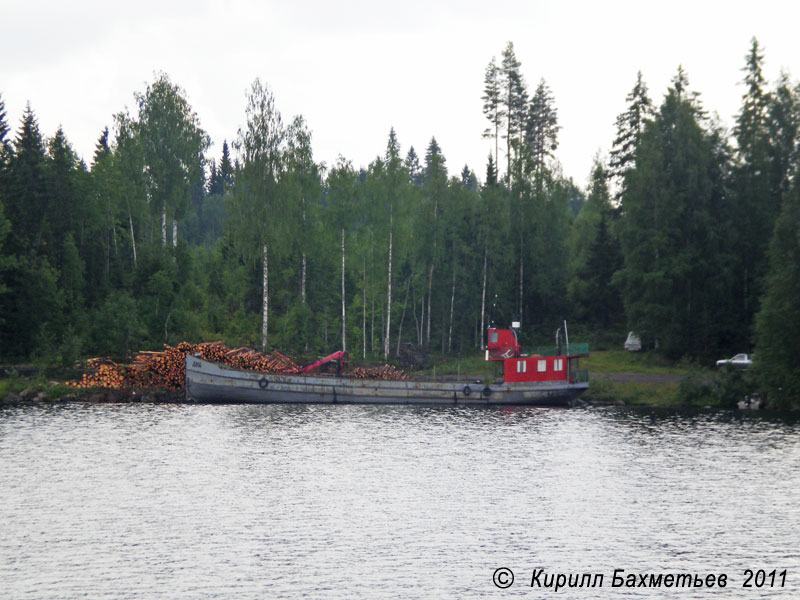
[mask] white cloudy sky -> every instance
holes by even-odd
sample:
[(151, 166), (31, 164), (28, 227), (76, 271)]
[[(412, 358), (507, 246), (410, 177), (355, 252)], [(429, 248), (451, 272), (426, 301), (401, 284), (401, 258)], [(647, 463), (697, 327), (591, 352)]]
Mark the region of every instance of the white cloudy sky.
[(374, 1), (219, 1), (191, 0), (84, 1), (0, 0), (0, 89), (12, 128), (16, 129), (27, 101), (31, 102), (43, 134), (51, 137), (60, 124), (77, 152), (89, 162), (101, 129), (112, 124), (112, 114), (134, 105), (133, 92), (142, 91), (157, 71), (165, 71), (185, 92), (213, 141), (211, 156), (218, 157), (223, 139), (233, 140), (244, 119), (245, 91), (257, 76), (269, 84), (285, 117), (302, 113), (312, 130), (315, 158), (331, 165), (340, 154), (362, 167), (383, 151), (390, 126), (396, 129), (404, 154), (412, 144), (421, 155), (433, 135), (437, 138), (453, 175), (467, 163), (483, 178), (490, 142), (480, 138), (486, 123), (480, 108), (484, 69), (493, 55), (499, 57), (507, 41), (513, 41), (530, 89), (543, 77), (554, 94), (562, 128), (558, 156), (566, 174), (585, 185), (594, 155), (607, 153), (614, 134), (614, 122), (640, 69), (657, 103), (681, 63), (693, 89), (701, 93), (705, 107), (731, 126), (743, 92), (741, 68), (752, 36), (756, 36), (766, 51), (766, 77), (773, 82), (782, 68), (800, 79), (799, 2), (612, 1), (600, 2), (434, 0)]

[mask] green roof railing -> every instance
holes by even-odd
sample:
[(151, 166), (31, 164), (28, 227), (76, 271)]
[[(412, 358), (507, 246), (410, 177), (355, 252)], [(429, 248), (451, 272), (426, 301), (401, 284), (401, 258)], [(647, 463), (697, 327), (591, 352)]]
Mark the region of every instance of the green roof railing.
[(541, 346), (533, 348), (528, 354), (530, 356), (537, 355), (546, 357), (570, 355), (589, 355), (589, 343), (574, 343), (572, 344), (562, 344), (559, 352), (559, 348), (555, 346)]

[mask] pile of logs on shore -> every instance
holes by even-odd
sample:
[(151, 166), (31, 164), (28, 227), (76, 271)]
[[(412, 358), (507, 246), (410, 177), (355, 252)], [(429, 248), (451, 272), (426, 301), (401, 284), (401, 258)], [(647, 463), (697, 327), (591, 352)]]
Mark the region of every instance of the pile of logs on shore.
[[(187, 354), (198, 354), (206, 360), (222, 363), (234, 368), (272, 373), (289, 373), (297, 371), (300, 367), (292, 359), (277, 351), (265, 354), (248, 347), (228, 349), (222, 341), (197, 344), (182, 342), (174, 347), (165, 344), (164, 351), (143, 351), (136, 354), (129, 365), (119, 364), (107, 358), (93, 358), (88, 360), (86, 373), (79, 380), (66, 382), (70, 386), (78, 388), (98, 388), (117, 389), (140, 388), (162, 388), (176, 390), (183, 388), (185, 381), (185, 363)], [(353, 368), (348, 376), (359, 379), (408, 380), (409, 375), (391, 365)]]
[(74, 381), (67, 381), (66, 385), (78, 388), (91, 388), (100, 387), (112, 389), (121, 389), (126, 387), (126, 378), (124, 374), (124, 365), (120, 365), (107, 358), (92, 358), (87, 361), (87, 368), (91, 371), (83, 374), (80, 380)]

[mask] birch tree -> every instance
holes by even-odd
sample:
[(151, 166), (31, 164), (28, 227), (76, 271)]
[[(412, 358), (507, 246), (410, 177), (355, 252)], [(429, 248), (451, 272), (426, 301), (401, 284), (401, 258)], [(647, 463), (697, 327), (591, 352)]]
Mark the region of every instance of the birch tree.
[[(354, 170), (351, 163), (340, 156), (338, 161), (327, 177), (327, 190), (326, 199), (331, 225), (340, 235), (341, 265), (341, 320), (342, 350), (347, 350), (347, 326), (346, 279), (346, 234), (353, 231), (357, 225), (358, 197), (358, 183), (357, 174)], [(366, 330), (365, 324), (366, 316), (365, 311), (362, 322), (363, 336)], [(366, 286), (364, 282), (362, 294), (366, 294)], [(366, 310), (365, 295), (362, 310)], [(363, 276), (366, 277), (366, 264)], [(365, 355), (365, 337), (363, 352)]]
[(247, 94), (246, 123), (239, 131), (234, 146), (239, 155), (239, 166), (231, 196), (229, 220), (233, 241), (246, 260), (261, 264), (262, 269), (261, 330), (261, 346), (263, 351), (267, 350), (269, 343), (269, 271), (270, 247), (275, 246), (281, 232), (285, 202), (279, 193), (284, 160), (285, 130), (272, 93), (267, 85), (256, 79)]
[(299, 244), (300, 264), (300, 303), (306, 305), (308, 245), (311, 238), (312, 212), (316, 206), (316, 200), (321, 191), (321, 167), (314, 162), (311, 144), (311, 133), (302, 116), (296, 116), (287, 129), (286, 136), (287, 147), (285, 164), (286, 174), (284, 178), (287, 201), (289, 205), (295, 232), (290, 238)]
[(400, 157), (400, 147), (393, 127), (389, 135), (389, 139), (387, 144), (385, 170), (387, 187), (386, 187), (389, 216), (388, 258), (387, 271), (387, 302), (386, 325), (383, 347), (384, 359), (388, 360), (390, 349), (392, 292), (392, 268), (395, 206), (400, 195), (403, 182), (408, 180), (404, 172), (403, 163)]
[(182, 89), (170, 81), (167, 75), (161, 73), (155, 82), (147, 86), (146, 92), (135, 94), (139, 110), (136, 126), (142, 148), (147, 179), (147, 187), (153, 210), (161, 214), (161, 245), (167, 245), (167, 220), (172, 219), (172, 244), (177, 245), (177, 219), (181, 217), (187, 208), (191, 189), (203, 178), (203, 153), (208, 148), (210, 141), (206, 133), (201, 129), (198, 116), (192, 110)]

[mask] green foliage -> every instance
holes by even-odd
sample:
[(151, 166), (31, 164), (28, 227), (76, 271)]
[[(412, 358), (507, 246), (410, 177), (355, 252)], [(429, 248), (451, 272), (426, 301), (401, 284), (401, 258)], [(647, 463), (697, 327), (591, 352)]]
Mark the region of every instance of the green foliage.
[(636, 84), (626, 98), (629, 107), (617, 117), (616, 122), (617, 133), (612, 145), (609, 162), (609, 175), (614, 178), (619, 187), (616, 197), (618, 201), (623, 193), (626, 173), (636, 165), (636, 153), (646, 122), (652, 119), (655, 110), (648, 95), (648, 89), (643, 80), (641, 71), (638, 71)]
[(569, 240), (570, 254), (570, 279), (568, 287), (569, 296), (574, 308), (574, 317), (583, 322), (606, 328), (621, 321), (623, 316), (622, 304), (619, 291), (612, 281), (615, 273), (622, 268), (622, 258), (618, 240), (614, 234), (612, 228), (614, 216), (607, 184), (607, 174), (601, 163), (596, 162), (592, 172), (589, 195), (572, 227)]
[[(247, 93), (244, 122), (230, 150), (226, 141), (206, 170), (208, 140), (182, 89), (162, 73), (136, 97), (135, 113), (120, 112), (100, 134), (89, 171), (73, 150), (62, 129), (45, 139), (29, 106), (12, 141), (0, 96), (0, 352), (4, 360), (36, 358), (67, 365), (80, 355), (123, 355), (141, 348), (160, 348), (163, 343), (220, 339), (231, 345), (274, 345), (292, 353), (323, 354), (345, 344), (352, 354), (377, 360), (407, 341), (428, 347), (438, 362), (478, 352), (487, 323), (506, 325), (514, 314), (523, 317), (523, 343), (552, 343), (553, 332), (568, 319), (571, 339), (619, 349), (631, 327), (658, 353), (599, 355), (593, 370), (671, 369), (653, 357), (707, 361), (749, 349), (752, 322), (761, 302), (756, 338), (762, 387), (786, 406), (798, 400), (788, 348), (797, 336), (797, 205), (800, 108), (797, 86), (783, 74), (771, 91), (762, 75), (763, 53), (755, 39), (745, 60), (742, 106), (732, 134), (707, 117), (681, 68), (656, 112), (640, 73), (619, 118), (607, 170), (598, 158), (585, 191), (563, 175), (557, 158), (558, 106), (543, 79), (529, 100), (521, 65), (511, 43), (486, 68), (482, 100), (491, 150), (482, 186), (469, 165), (449, 177), (445, 149), (431, 137), (422, 157), (410, 146), (402, 160), (399, 135), (392, 128), (384, 152), (361, 170), (342, 157), (329, 169), (314, 159), (310, 125), (298, 116), (284, 123), (271, 90), (257, 79)], [(740, 382), (704, 372), (681, 386), (687, 403), (725, 404), (742, 390)], [(598, 391), (628, 402), (673, 401), (679, 389), (600, 383)], [(175, 219), (182, 239), (165, 244)], [(502, 138), (506, 157), (498, 156)]]
[(526, 85), (521, 70), (521, 64), (515, 53), (513, 43), (509, 41), (503, 51), (500, 72), (501, 96), (503, 107), (502, 111), (505, 115), (505, 136), (507, 144), (507, 166), (506, 179), (510, 183), (511, 171), (511, 164), (513, 159), (512, 148), (514, 140), (519, 142), (526, 126), (528, 107), (528, 95)]
[(525, 135), (526, 140), (530, 147), (534, 164), (534, 168), (538, 171), (544, 168), (546, 160), (552, 157), (558, 146), (558, 132), (560, 128), (558, 124), (557, 112), (554, 99), (551, 92), (543, 78), (538, 85), (531, 101), (527, 116)]
[(671, 357), (689, 356), (710, 358), (719, 352), (715, 307), (729, 297), (730, 282), (721, 280), (724, 273), (726, 215), (730, 209), (719, 179), (713, 175), (722, 169), (712, 133), (702, 128), (702, 117), (696, 97), (686, 91), (686, 75), (680, 69), (655, 119), (646, 125), (637, 150), (635, 167), (626, 174), (622, 203), (624, 214), (621, 235), (624, 265), (617, 278), (622, 286), (625, 308), (630, 328), (638, 333), (646, 343), (656, 343)]
[(756, 358), (762, 388), (767, 391), (771, 400), (781, 407), (788, 408), (800, 405), (800, 371), (797, 367), (794, 349), (800, 336), (800, 234), (800, 183), (796, 180), (792, 191), (786, 195), (781, 213), (776, 223), (769, 253), (769, 269), (766, 279), (766, 291), (756, 323)]
[(0, 295), (0, 312), (4, 319), (0, 333), (0, 345), (3, 349), (3, 355), (15, 358), (23, 358), (35, 353), (45, 356), (55, 355), (56, 336), (62, 325), (63, 300), (59, 293), (57, 284), (58, 274), (44, 258), (27, 256), (16, 257), (4, 273), (8, 293)]
[(750, 50), (745, 58), (745, 77), (743, 83), (746, 89), (733, 132), (737, 143), (737, 161), (732, 174), (732, 182), (735, 192), (735, 202), (732, 208), (734, 218), (732, 224), (736, 232), (739, 254), (734, 264), (738, 284), (733, 292), (740, 301), (739, 319), (749, 324), (753, 322), (763, 290), (762, 283), (767, 264), (766, 252), (776, 217), (780, 209), (780, 194), (772, 191), (770, 187), (774, 159), (778, 165), (782, 158), (769, 155), (780, 147), (770, 140), (768, 118), (772, 95), (764, 89), (766, 84), (762, 73), (763, 55), (757, 40), (753, 37)]
[(733, 408), (748, 395), (753, 393), (755, 389), (755, 378), (752, 373), (736, 369), (723, 369), (711, 372), (706, 369), (692, 371), (682, 377), (678, 388), (677, 399), (680, 404), (687, 406), (713, 406), (725, 408)]
[[(138, 119), (134, 124), (134, 130), (140, 144), (146, 175), (145, 185), (151, 202), (152, 210), (166, 218), (174, 219), (182, 217), (188, 208), (190, 191), (202, 176), (203, 153), (209, 145), (209, 138), (199, 125), (199, 117), (192, 111), (182, 89), (170, 81), (167, 75), (162, 73), (144, 92), (136, 95), (139, 112)], [(166, 245), (166, 238), (162, 233), (162, 243)]]
[(120, 291), (112, 291), (100, 307), (93, 311), (91, 319), (92, 327), (92, 340), (93, 348), (101, 355), (107, 355), (124, 358), (140, 348), (145, 338), (145, 329), (139, 318), (136, 302), (129, 293)]

